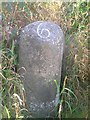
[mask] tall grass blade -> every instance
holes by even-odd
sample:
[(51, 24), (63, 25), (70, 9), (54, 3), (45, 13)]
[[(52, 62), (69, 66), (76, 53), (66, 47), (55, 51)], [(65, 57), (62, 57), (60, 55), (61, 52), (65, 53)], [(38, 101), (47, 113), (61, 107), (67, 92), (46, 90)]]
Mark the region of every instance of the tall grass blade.
[(8, 109), (5, 105), (4, 107), (5, 108), (7, 115), (7, 117), (10, 118), (10, 114)]
[(76, 98), (77, 102), (78, 100), (78, 99), (76, 95), (75, 96), (74, 92), (67, 88), (64, 89), (68, 91)]

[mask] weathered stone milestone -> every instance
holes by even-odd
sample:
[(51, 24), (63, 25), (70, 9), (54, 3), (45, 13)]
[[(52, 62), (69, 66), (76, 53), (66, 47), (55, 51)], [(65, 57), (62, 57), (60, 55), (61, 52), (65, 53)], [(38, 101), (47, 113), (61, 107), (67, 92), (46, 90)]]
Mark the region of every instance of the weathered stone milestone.
[(64, 43), (64, 36), (62, 31), (60, 27), (56, 24), (52, 22), (42, 21), (38, 21), (28, 25), (23, 28), (20, 34), (19, 49), (19, 64), (20, 68), (23, 67), (24, 67), (26, 71), (23, 75), (22, 80), (25, 88), (26, 94), (26, 101), (27, 107), (33, 117), (39, 118), (42, 117), (55, 117), (55, 110), (57, 97), (56, 97), (58, 93), (57, 92), (57, 88), (55, 83), (54, 80), (56, 80), (58, 85), (60, 85), (61, 73), (62, 62)]

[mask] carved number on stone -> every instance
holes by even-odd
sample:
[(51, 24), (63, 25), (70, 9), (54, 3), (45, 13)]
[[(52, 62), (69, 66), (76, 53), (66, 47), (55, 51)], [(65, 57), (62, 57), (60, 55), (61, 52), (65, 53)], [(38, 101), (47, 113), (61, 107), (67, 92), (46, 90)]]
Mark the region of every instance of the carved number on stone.
[[(48, 29), (44, 28), (42, 30), (43, 24), (44, 23), (40, 23), (37, 28), (37, 33), (39, 37), (44, 38), (48, 38), (50, 35), (50, 31)], [(46, 34), (45, 35), (45, 33), (46, 33)]]

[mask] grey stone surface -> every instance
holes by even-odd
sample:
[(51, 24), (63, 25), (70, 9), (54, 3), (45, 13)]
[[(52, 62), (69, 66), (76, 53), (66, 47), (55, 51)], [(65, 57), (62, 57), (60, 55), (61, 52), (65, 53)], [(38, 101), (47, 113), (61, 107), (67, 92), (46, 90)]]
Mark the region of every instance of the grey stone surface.
[(19, 48), (19, 63), (20, 67), (24, 67), (26, 69), (25, 73), (21, 71), (20, 74), (21, 74), (24, 85), (26, 92), (26, 99), (27, 107), (33, 117), (39, 118), (42, 117), (54, 117), (55, 115), (55, 108), (57, 100), (57, 89), (54, 81), (55, 79), (57, 80), (57, 84), (60, 85), (61, 74), (62, 60), (64, 44), (64, 36), (62, 31), (60, 27), (54, 23), (52, 22), (41, 21), (37, 21), (28, 25), (23, 28), (20, 35)]

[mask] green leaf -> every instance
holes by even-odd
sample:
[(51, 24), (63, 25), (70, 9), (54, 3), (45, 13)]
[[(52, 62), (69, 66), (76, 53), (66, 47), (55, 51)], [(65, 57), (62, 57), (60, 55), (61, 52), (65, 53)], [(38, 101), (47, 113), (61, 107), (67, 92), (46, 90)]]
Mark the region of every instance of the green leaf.
[(66, 90), (70, 92), (76, 99), (77, 101), (78, 99), (77, 97), (74, 93), (74, 92), (67, 88), (63, 88)]
[(69, 108), (71, 113), (72, 113), (72, 109), (70, 103), (68, 101), (64, 100), (63, 102), (67, 103), (67, 104)]
[(8, 118), (10, 118), (10, 114), (8, 109), (5, 105), (4, 108), (5, 108)]

